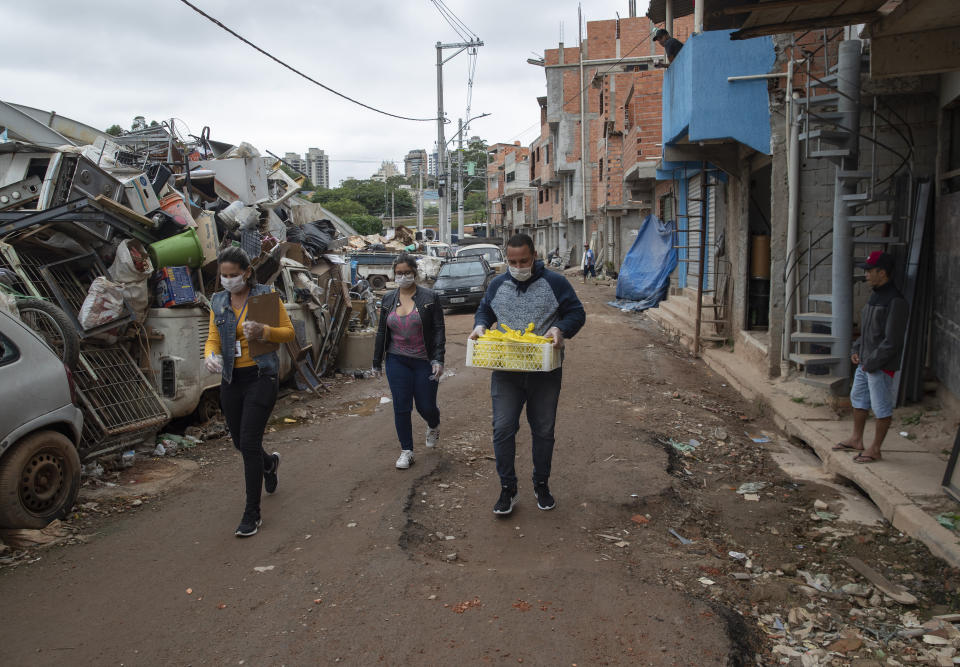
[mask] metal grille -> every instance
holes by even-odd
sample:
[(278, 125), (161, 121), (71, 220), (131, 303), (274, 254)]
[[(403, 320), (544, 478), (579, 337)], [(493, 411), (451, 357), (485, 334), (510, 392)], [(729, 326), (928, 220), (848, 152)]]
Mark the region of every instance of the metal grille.
[(169, 418), (169, 413), (161, 400), (140, 371), (127, 351), (119, 347), (88, 349), (81, 356), (81, 362), (76, 375), (78, 392), (85, 414), (84, 437), (91, 436), (84, 444), (90, 447), (107, 437), (138, 431), (145, 431), (165, 423)]
[(209, 334), (209, 317), (205, 317), (201, 318), (198, 318), (200, 321), (197, 328), (198, 330), (198, 345), (199, 359), (201, 362), (204, 358), (205, 345)]
[[(88, 268), (82, 268), (77, 265), (58, 264), (48, 267), (49, 273), (64, 297), (67, 303), (73, 311), (74, 316), (78, 315), (88, 292), (89, 287), (95, 278), (104, 275), (95, 264)], [(59, 258), (18, 250), (16, 254), (22, 274), (28, 279), (36, 295), (47, 299), (55, 303), (59, 301), (43, 274), (42, 267), (58, 261)], [(14, 270), (15, 266), (13, 257), (4, 252), (0, 258), (0, 266)]]

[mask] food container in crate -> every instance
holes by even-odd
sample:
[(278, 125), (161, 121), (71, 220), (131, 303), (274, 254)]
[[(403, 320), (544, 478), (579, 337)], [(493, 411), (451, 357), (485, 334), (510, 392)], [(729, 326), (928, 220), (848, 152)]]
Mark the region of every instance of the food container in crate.
[(549, 343), (534, 343), (509, 340), (470, 340), (467, 345), (466, 365), (470, 367), (512, 371), (551, 371), (561, 366), (561, 351)]
[(157, 272), (159, 278), (156, 289), (158, 306), (169, 307), (196, 303), (197, 299), (195, 290), (192, 282), (190, 269), (186, 266), (177, 266), (173, 267), (163, 267)]

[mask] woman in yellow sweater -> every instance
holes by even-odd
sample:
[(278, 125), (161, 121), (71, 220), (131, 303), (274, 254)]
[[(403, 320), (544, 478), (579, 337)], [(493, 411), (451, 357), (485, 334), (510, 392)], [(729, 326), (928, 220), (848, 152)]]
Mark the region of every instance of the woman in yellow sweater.
[(277, 490), (280, 453), (267, 454), (262, 445), (264, 431), (277, 398), (279, 359), (276, 351), (251, 357), (249, 340), (283, 343), (294, 340), (295, 332), (283, 304), (279, 302), (278, 326), (273, 327), (246, 319), (248, 297), (271, 293), (272, 287), (256, 283), (249, 258), (241, 248), (229, 247), (221, 252), (218, 261), (221, 285), (226, 289), (212, 296), (209, 332), (205, 347), (205, 368), (212, 373), (221, 373), (220, 399), (227, 426), (235, 446), (242, 454), (246, 491), (246, 503), (243, 515), (235, 534), (240, 538), (254, 535), (261, 524), (260, 502), (262, 486), (269, 495)]

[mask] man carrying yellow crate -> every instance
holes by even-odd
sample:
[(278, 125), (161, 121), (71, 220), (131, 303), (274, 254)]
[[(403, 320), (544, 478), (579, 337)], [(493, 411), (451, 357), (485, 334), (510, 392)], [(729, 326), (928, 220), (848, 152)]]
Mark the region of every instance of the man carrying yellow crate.
[[(572, 338), (585, 323), (585, 311), (572, 286), (562, 274), (547, 270), (537, 257), (532, 238), (525, 234), (516, 234), (507, 241), (506, 253), (509, 272), (499, 276), (491, 282), (478, 308), (470, 338), (476, 340), (497, 323), (523, 332), (532, 321), (533, 333), (551, 338), (555, 347), (562, 348), (565, 338)], [(517, 499), (517, 479), (515, 469), (516, 438), (520, 416), (525, 404), (532, 437), (533, 483), (538, 506), (542, 510), (552, 510), (556, 503), (548, 487), (554, 443), (554, 431), (563, 366), (548, 372), (493, 371), (491, 381), (493, 413), (493, 441), (501, 492), (493, 511), (499, 515), (510, 515)]]

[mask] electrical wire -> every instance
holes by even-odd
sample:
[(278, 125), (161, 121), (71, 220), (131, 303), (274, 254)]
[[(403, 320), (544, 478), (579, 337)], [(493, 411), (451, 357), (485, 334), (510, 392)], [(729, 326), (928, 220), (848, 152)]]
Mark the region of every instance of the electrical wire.
[(470, 39), (466, 33), (461, 29), (453, 19), (437, 1), (438, 0), (431, 0), (431, 2), (444, 19), (463, 41), (470, 41)]
[(256, 45), (233, 30), (214, 17), (208, 14), (187, 0), (180, 0), (180, 2), (263, 55), (308, 81), (352, 103), (377, 113), (398, 119), (419, 122), (434, 122), (438, 118), (417, 118), (391, 113), (361, 102), (320, 82), (283, 61), (262, 48)]
[(454, 25), (454, 29), (460, 32), (456, 27), (458, 24), (462, 30), (474, 39), (478, 39), (478, 35), (474, 32), (451, 10), (447, 6), (443, 0), (431, 0), (444, 15), (449, 17), (448, 22), (452, 19), (451, 25)]

